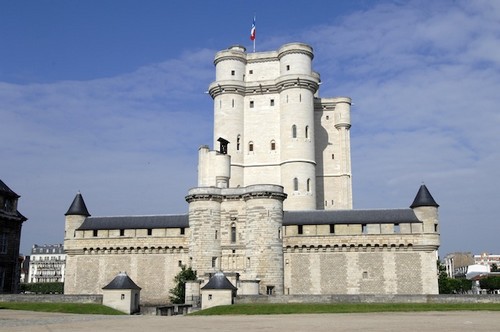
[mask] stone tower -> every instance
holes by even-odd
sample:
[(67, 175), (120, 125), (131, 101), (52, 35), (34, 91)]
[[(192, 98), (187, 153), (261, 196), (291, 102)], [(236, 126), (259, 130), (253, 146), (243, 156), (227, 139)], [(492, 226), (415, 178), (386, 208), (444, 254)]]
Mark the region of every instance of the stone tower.
[(76, 236), (75, 230), (79, 228), (82, 224), (86, 218), (90, 216), (90, 214), (87, 209), (86, 205), (80, 192), (78, 192), (68, 210), (65, 215), (66, 216), (65, 221), (65, 241), (71, 239), (75, 238)]
[(231, 156), (230, 187), (241, 187), (264, 183), (283, 186), (288, 198), (285, 202), (285, 210), (352, 209), (352, 192), (349, 131), (350, 125), (350, 98), (318, 98), (320, 75), (312, 70), (313, 50), (309, 45), (299, 43), (285, 44), (278, 51), (249, 53), (241, 46), (233, 46), (216, 54), (214, 62), (216, 69), (216, 80), (209, 86), (209, 92), (214, 101), (214, 147), (220, 137), (229, 142), (227, 153)]

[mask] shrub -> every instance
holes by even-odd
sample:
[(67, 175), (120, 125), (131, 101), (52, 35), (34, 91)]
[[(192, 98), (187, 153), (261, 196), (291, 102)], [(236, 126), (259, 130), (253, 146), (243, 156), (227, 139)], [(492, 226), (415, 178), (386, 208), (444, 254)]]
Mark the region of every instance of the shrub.
[(48, 294), (63, 294), (64, 292), (64, 283), (58, 282), (53, 282), (49, 283), (24, 283), (20, 284), (20, 291), (25, 293)]

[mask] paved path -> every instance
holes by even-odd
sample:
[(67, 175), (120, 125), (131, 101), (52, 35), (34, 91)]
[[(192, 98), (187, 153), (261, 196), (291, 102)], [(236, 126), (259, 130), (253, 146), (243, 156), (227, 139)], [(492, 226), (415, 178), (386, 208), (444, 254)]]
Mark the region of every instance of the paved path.
[(289, 332), (298, 331), (322, 332), (327, 331), (361, 331), (365, 332), (374, 331), (417, 331), (421, 332), (448, 331), (483, 331), (500, 331), (500, 312), (434, 312), (412, 313), (377, 313), (355, 314), (318, 314), (296, 315), (240, 316), (125, 316), (83, 315), (6, 310), (0, 310), (0, 331), (21, 331), (26, 332), (35, 331), (39, 332), (46, 331), (54, 332), (81, 331), (90, 332), (99, 331), (114, 332), (141, 331), (145, 332), (154, 331), (178, 331), (182, 332), (203, 331), (231, 332), (236, 331), (285, 331)]

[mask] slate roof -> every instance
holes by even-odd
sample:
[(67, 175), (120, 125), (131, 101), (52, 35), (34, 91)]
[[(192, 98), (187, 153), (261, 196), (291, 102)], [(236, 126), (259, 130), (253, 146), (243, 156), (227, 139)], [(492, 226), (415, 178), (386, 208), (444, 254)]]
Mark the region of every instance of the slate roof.
[(310, 225), (333, 224), (360, 224), (383, 223), (422, 223), (416, 216), (412, 209), (409, 208), (405, 209), (384, 209), (362, 210), (323, 210), (301, 211), (284, 211), (283, 224), (284, 226), (291, 225)]
[(80, 192), (78, 192), (73, 201), (70, 207), (66, 213), (65, 215), (73, 215), (90, 216), (90, 214), (88, 211), (82, 196)]
[(141, 288), (135, 284), (129, 276), (124, 272), (120, 272), (110, 283), (102, 288), (103, 289), (136, 289), (141, 290)]
[(204, 289), (220, 289), (235, 290), (237, 289), (225, 276), (222, 272), (217, 272), (209, 281), (206, 285), (201, 288)]
[(411, 206), (410, 207), (412, 208), (426, 206), (439, 207), (439, 206), (434, 199), (425, 185), (422, 184), (420, 187), (418, 192)]
[(0, 181), (0, 193), (1, 193), (5, 195), (10, 197), (19, 198), (20, 196), (18, 195), (13, 191), (1, 180)]
[(139, 216), (124, 216), (102, 217), (87, 217), (78, 230), (94, 230), (127, 229), (172, 228), (188, 228), (189, 226), (187, 213), (180, 215), (161, 215)]

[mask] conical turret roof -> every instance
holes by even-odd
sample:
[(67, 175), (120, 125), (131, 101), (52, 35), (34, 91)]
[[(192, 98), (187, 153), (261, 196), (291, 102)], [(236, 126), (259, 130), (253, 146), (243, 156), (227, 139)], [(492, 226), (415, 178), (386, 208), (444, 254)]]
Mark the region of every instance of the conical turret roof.
[(70, 215), (80, 215), (88, 217), (90, 214), (88, 211), (82, 196), (80, 192), (78, 192), (71, 205), (65, 215), (67, 216)]
[(410, 208), (420, 207), (425, 206), (439, 207), (439, 206), (434, 199), (427, 188), (423, 183), (420, 187), (418, 192)]

